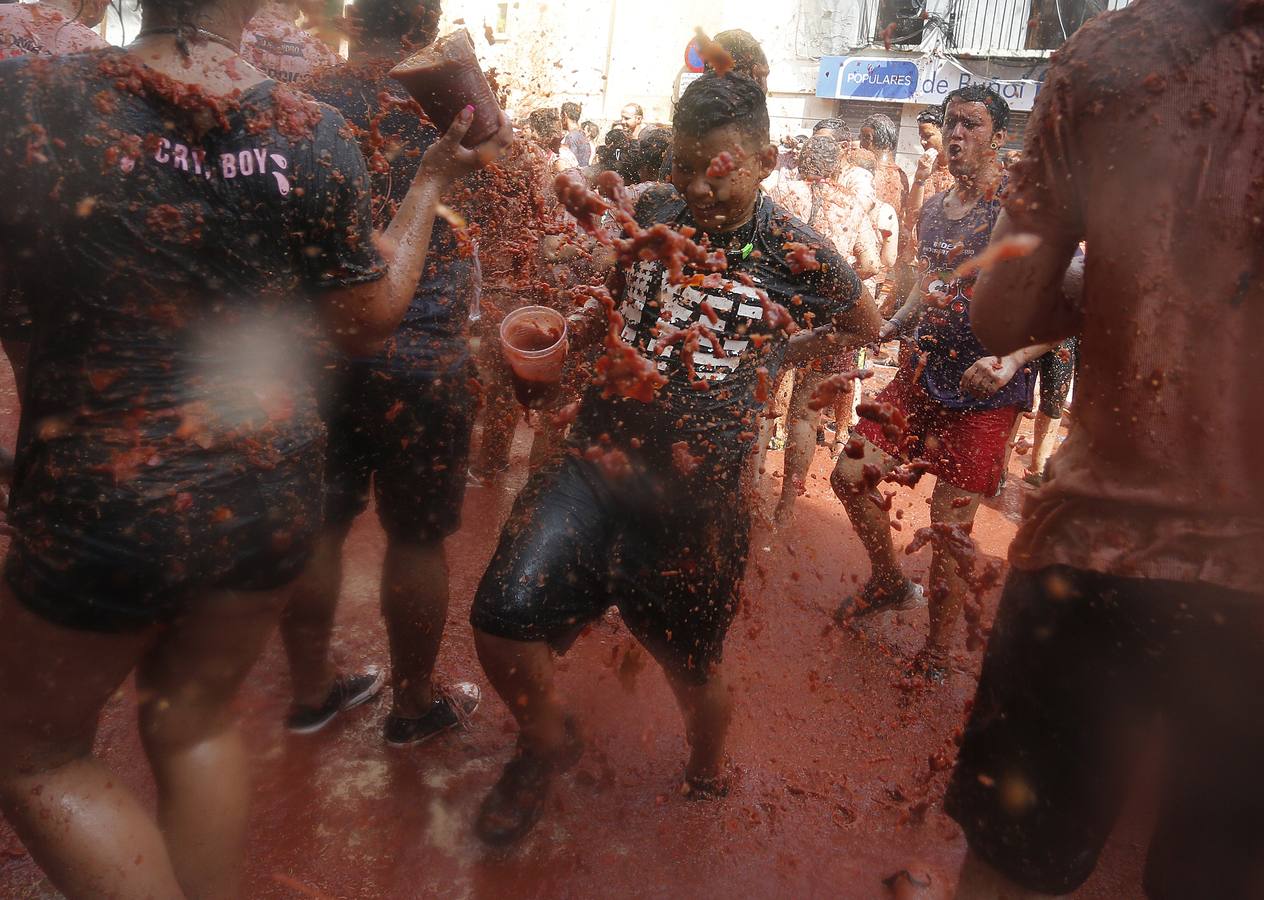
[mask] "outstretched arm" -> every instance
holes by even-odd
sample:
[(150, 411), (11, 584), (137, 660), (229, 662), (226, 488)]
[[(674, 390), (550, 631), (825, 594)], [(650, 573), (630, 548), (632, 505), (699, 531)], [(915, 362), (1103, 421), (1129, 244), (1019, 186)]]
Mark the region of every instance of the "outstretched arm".
[[(1080, 303), (1083, 265), (1078, 260), (1072, 265), (1077, 239), (1054, 227), (1042, 228), (1036, 223), (1035, 232), (1042, 241), (1026, 256), (999, 261), (981, 274), (975, 286), (970, 313), (972, 327), (981, 342), (995, 353), (1006, 354), (1037, 343), (1055, 343), (1080, 332)], [(1006, 212), (1002, 211), (991, 238), (993, 244), (1018, 231)]]
[(881, 320), (870, 292), (861, 283), (859, 298), (851, 308), (835, 318), (831, 324), (799, 332), (790, 339), (785, 358), (785, 365), (797, 365), (817, 357), (832, 355), (854, 348), (873, 343), (878, 337)]

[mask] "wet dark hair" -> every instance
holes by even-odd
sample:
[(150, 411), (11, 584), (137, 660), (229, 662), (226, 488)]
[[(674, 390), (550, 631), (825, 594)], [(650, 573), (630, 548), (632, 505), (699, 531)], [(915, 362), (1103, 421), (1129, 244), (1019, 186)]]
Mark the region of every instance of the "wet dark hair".
[[(715, 35), (712, 40), (728, 52), (734, 63), (734, 72), (754, 78), (754, 68), (761, 67), (768, 70), (769, 63), (760, 43), (747, 31), (740, 29), (730, 29)], [(708, 65), (704, 69), (708, 72), (715, 71)]]
[(432, 43), (437, 35), (441, 10), (441, 0), (357, 0), (348, 10), (348, 16), (354, 21), (360, 40), (405, 40), (419, 47)]
[(676, 132), (693, 137), (701, 137), (718, 128), (734, 124), (746, 136), (759, 143), (767, 144), (769, 140), (770, 124), (765, 94), (757, 82), (748, 76), (731, 73), (722, 77), (710, 72), (691, 82), (676, 105), (673, 118), (673, 127)]
[(580, 127), (591, 140), (595, 141), (600, 133), (599, 125), (598, 127), (593, 121), (585, 121), (580, 124)]
[(951, 92), (946, 97), (943, 108), (945, 112), (949, 103), (955, 100), (959, 102), (979, 102), (985, 106), (991, 118), (994, 132), (1007, 129), (1011, 111), (1006, 101), (989, 85), (979, 82), (975, 82)]
[(895, 150), (898, 138), (898, 133), (895, 123), (887, 116), (883, 114), (872, 114), (863, 120), (861, 127), (873, 129), (873, 146), (880, 150)]
[(942, 129), (943, 121), (943, 107), (938, 105), (927, 107), (917, 114), (916, 120), (919, 125), (924, 124), (931, 124)]
[(572, 101), (568, 101), (561, 104), (561, 112), (563, 116), (571, 121), (578, 122), (582, 113), (582, 108), (580, 104)]
[(813, 135), (822, 130), (831, 130), (841, 134), (846, 131), (846, 123), (842, 118), (831, 117), (817, 121), (812, 128)]
[(607, 133), (603, 143), (596, 148), (597, 161), (601, 169), (618, 171), (620, 165), (624, 164), (626, 158), (629, 154), (630, 147), (634, 142), (629, 139), (626, 131), (617, 126), (611, 128)]
[(539, 140), (551, 149), (556, 151), (563, 135), (559, 110), (550, 107), (533, 110), (528, 116), (528, 124)]
[(658, 177), (663, 169), (665, 158), (672, 144), (672, 134), (669, 129), (657, 127), (643, 134), (639, 140), (635, 142), (637, 148), (634, 154), (638, 170), (638, 175), (648, 170)]
[(841, 165), (841, 149), (839, 143), (831, 137), (822, 135), (809, 138), (798, 154), (798, 167), (799, 175), (806, 180), (825, 180), (837, 175)]

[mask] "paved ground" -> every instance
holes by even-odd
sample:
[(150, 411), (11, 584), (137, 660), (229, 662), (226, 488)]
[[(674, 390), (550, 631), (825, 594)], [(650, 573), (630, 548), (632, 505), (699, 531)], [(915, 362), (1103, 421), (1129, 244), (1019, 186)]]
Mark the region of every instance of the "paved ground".
[[(677, 793), (685, 752), (682, 728), (662, 675), (637, 652), (616, 618), (595, 626), (562, 663), (561, 686), (585, 725), (590, 748), (580, 766), (561, 780), (544, 822), (520, 848), (503, 856), (485, 852), (470, 832), (473, 810), (512, 747), (510, 716), (496, 699), (487, 699), (469, 730), (415, 751), (388, 750), (379, 738), (384, 699), (311, 738), (288, 737), (279, 726), (288, 701), (288, 682), (279, 645), (274, 639), (240, 700), (256, 760), (248, 896), (268, 898), (542, 897), (882, 897), (880, 878), (916, 859), (939, 873), (945, 890), (965, 849), (961, 834), (937, 804), (946, 775), (931, 758), (950, 756), (980, 660), (961, 650), (960, 669), (945, 687), (914, 696), (899, 688), (899, 673), (925, 632), (925, 610), (887, 618), (860, 637), (834, 629), (829, 614), (845, 590), (868, 572), (862, 551), (827, 483), (830, 460), (819, 452), (794, 524), (778, 534), (757, 530), (743, 607), (726, 646), (738, 705), (730, 750), (740, 778), (724, 802), (692, 803)], [(521, 477), (468, 494), (464, 529), (451, 540), (453, 604), (440, 670), (450, 679), (482, 680), (466, 619), (472, 593)], [(385, 662), (385, 637), (375, 608), (382, 537), (373, 516), (364, 516), (351, 535), (337, 641), (337, 656), (349, 666)], [(1138, 897), (1145, 818), (1141, 814), (1120, 828), (1094, 878), (1077, 898)], [(153, 797), (135, 734), (130, 685), (108, 706), (97, 749), (136, 790)], [(983, 554), (1003, 558), (1023, 491), (1016, 457), (1005, 493), (981, 510), (976, 533)], [(56, 896), (0, 820), (0, 896)], [(926, 522), (929, 484), (896, 498), (908, 522), (897, 544)], [(11, 387), (0, 389), (0, 425), (11, 442), (13, 401)], [(906, 558), (910, 573), (924, 577), (930, 550)], [(520, 429), (514, 455), (521, 460), (528, 433)], [(766, 508), (780, 481), (766, 482)]]

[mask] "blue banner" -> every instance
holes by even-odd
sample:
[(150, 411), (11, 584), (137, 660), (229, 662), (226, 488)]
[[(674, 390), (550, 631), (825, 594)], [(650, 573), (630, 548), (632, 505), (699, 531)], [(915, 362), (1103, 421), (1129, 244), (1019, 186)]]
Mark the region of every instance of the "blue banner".
[(883, 59), (868, 57), (829, 57), (821, 60), (818, 76), (817, 96), (904, 102), (911, 101), (917, 91), (919, 71), (915, 60)]
[(816, 95), (822, 98), (916, 103), (929, 105), (942, 103), (949, 92), (977, 81), (992, 86), (1015, 110), (1030, 111), (1040, 88), (1040, 81), (1028, 79), (999, 79), (970, 72), (954, 61), (924, 57), (916, 59), (902, 58), (829, 56), (820, 59)]

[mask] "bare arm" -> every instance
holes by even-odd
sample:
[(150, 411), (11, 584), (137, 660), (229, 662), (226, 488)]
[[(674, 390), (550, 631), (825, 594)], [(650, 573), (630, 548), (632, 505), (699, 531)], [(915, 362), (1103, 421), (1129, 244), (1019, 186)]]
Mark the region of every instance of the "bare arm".
[(999, 391), (1012, 380), (1021, 368), (1058, 345), (1057, 341), (1027, 346), (1001, 357), (985, 356), (976, 361), (963, 375), (960, 382), (961, 389), (966, 393), (982, 397), (991, 396)]
[(856, 261), (854, 267), (857, 276), (863, 279), (871, 278), (880, 272), (882, 263), (880, 257), (876, 230), (867, 219), (860, 223), (857, 238), (853, 245), (852, 251)]
[(906, 299), (886, 323), (882, 325), (879, 334), (879, 339), (884, 341), (907, 332), (917, 324), (923, 314), (925, 295), (924, 290), (920, 277), (914, 283)]
[(395, 330), (411, 302), (425, 265), (435, 216), (443, 191), (457, 179), (482, 167), (499, 155), (512, 141), (512, 132), (507, 119), (502, 112), (500, 132), (474, 149), (462, 147), (460, 143), (472, 120), (472, 114), (467, 111), (462, 113), (444, 136), (427, 150), (412, 184), (392, 221), (381, 236), (385, 251), (393, 254), (386, 274), (376, 281), (326, 291), (322, 296), (322, 316), (328, 330), (340, 349), (352, 354), (365, 355), (375, 352)]
[[(1027, 255), (998, 262), (982, 273), (976, 284), (970, 310), (971, 325), (980, 341), (994, 352), (1006, 354), (1037, 343), (1056, 343), (1079, 332), (1082, 264), (1071, 265), (1077, 242), (1076, 238), (1051, 229), (1036, 232), (1042, 241)], [(991, 238), (994, 243), (1018, 231), (1006, 213), (1002, 211)]]
[(938, 155), (936, 151), (932, 150), (926, 152), (920, 157), (914, 179), (910, 187), (906, 205), (903, 226), (905, 233), (911, 236), (912, 231), (916, 228), (925, 199), (925, 190), (927, 182), (931, 175)]
[(797, 333), (790, 339), (785, 358), (785, 365), (797, 365), (817, 357), (833, 355), (850, 349), (867, 345), (877, 340), (881, 323), (874, 301), (867, 288), (862, 283), (859, 297), (851, 309), (837, 317), (832, 324)]

